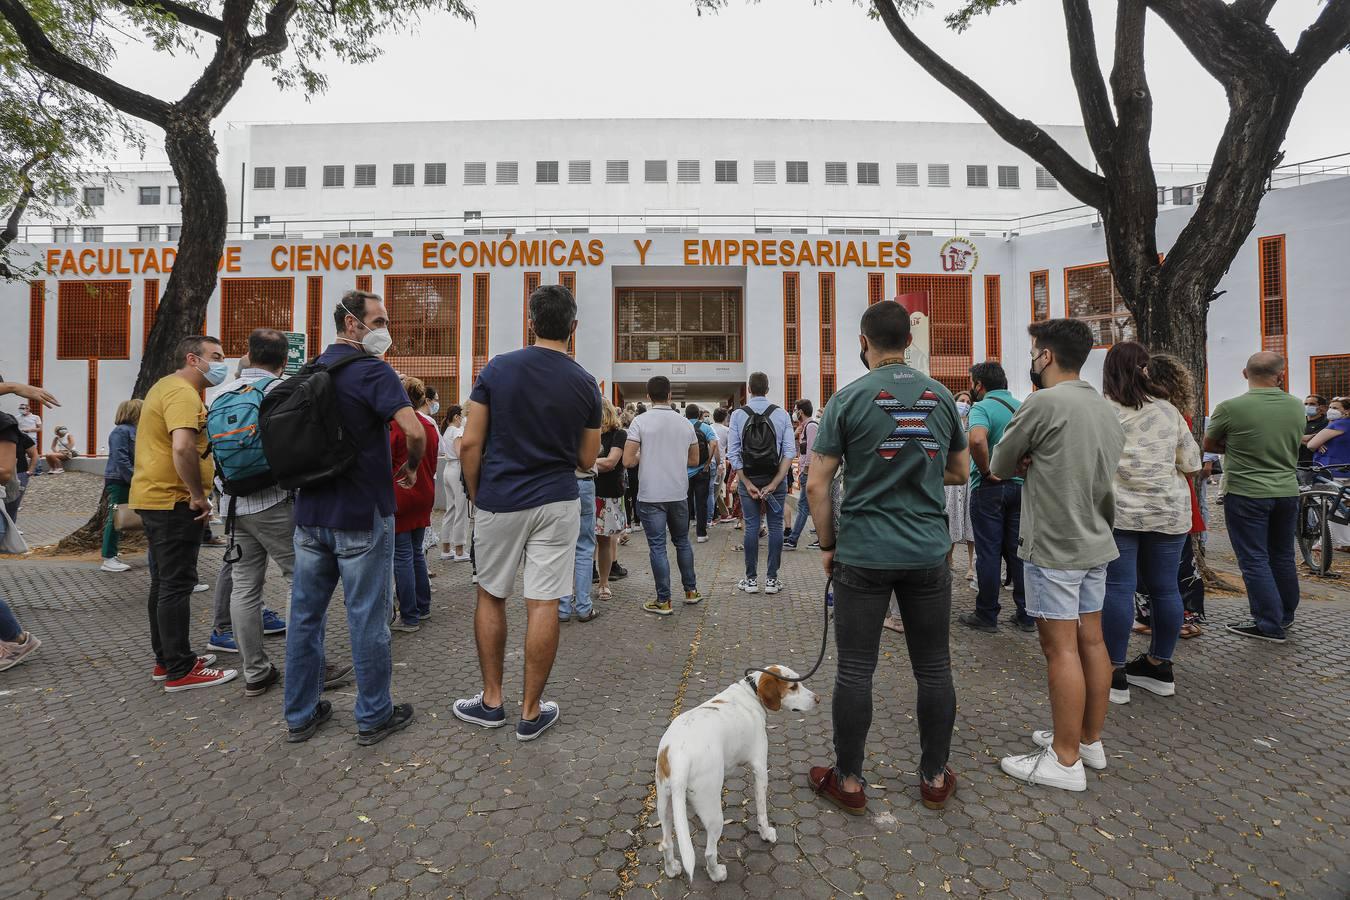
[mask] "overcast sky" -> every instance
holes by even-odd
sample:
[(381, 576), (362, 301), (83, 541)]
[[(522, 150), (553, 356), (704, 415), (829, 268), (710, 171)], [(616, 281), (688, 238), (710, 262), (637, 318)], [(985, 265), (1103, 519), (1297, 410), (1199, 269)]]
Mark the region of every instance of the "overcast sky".
[[(221, 119), (231, 122), (317, 122), (572, 117), (688, 117), (862, 119), (975, 121), (975, 115), (904, 55), (881, 25), (848, 0), (813, 4), (812, 0), (735, 0), (719, 14), (698, 16), (689, 0), (476, 0), (477, 25), (440, 16), (428, 18), (414, 34), (390, 38), (384, 58), (363, 67), (328, 63), (329, 90), (307, 101), (300, 93), (281, 93), (259, 65)], [(999, 11), (960, 36), (946, 31), (937, 12), (919, 17), (916, 31), (1019, 115), (1051, 124), (1081, 124), (1068, 71), (1061, 5), (1042, 0)], [(1158, 18), (1149, 15), (1148, 69), (1155, 102), (1153, 146), (1155, 162), (1207, 162), (1211, 157), (1227, 111), (1223, 93)], [(1350, 151), (1350, 117), (1345, 114), (1350, 83), (1350, 54), (1342, 53), (1324, 68), (1306, 93), (1287, 138), (1287, 163)], [(174, 60), (128, 43), (113, 74), (161, 96), (177, 97), (201, 67), (199, 59)], [(1270, 18), (1289, 47), (1322, 7), (1316, 0), (1284, 0)], [(1114, 4), (1094, 2), (1101, 56), (1109, 62)], [(147, 158), (163, 159), (154, 133)]]

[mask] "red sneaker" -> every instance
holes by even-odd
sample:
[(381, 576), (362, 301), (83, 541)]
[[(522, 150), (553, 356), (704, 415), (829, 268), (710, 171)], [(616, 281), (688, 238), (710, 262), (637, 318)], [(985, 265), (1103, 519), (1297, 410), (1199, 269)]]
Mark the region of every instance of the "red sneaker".
[(814, 791), (824, 796), (849, 814), (861, 816), (865, 814), (867, 802), (864, 789), (853, 792), (844, 791), (839, 782), (839, 776), (833, 767), (811, 767), (809, 774), (809, 781)]
[(943, 809), (948, 799), (956, 793), (957, 779), (950, 766), (944, 768), (944, 782), (942, 788), (936, 788), (927, 783), (921, 776), (919, 780), (921, 799), (925, 807), (936, 810)]
[(238, 675), (237, 670), (231, 669), (217, 669), (211, 668), (199, 661), (192, 671), (182, 678), (165, 682), (165, 692), (175, 692), (213, 686), (226, 683), (234, 679)]
[[(159, 664), (156, 664), (153, 669), (152, 674), (153, 681), (162, 682), (168, 679), (168, 673), (166, 668)], [(216, 655), (208, 653), (197, 657), (197, 666), (208, 666), (216, 661)]]

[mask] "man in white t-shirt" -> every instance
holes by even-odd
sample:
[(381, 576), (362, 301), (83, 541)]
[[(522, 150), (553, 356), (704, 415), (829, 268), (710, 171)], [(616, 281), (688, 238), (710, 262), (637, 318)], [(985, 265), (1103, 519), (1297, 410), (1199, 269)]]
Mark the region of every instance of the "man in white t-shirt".
[(686, 604), (697, 604), (702, 598), (697, 587), (693, 550), (689, 537), (689, 514), (687, 500), (689, 489), (688, 467), (699, 465), (699, 444), (691, 422), (670, 406), (670, 380), (663, 375), (648, 380), (647, 392), (651, 407), (645, 414), (635, 418), (629, 427), (623, 461), (626, 468), (641, 464), (637, 503), (637, 512), (648, 542), (651, 566), (658, 596), (644, 605), (644, 610), (657, 615), (667, 616), (672, 614), (669, 560), (667, 556), (665, 535), (668, 529), (675, 547)]
[[(38, 451), (39, 435), (42, 425), (42, 421), (40, 417), (32, 413), (27, 401), (22, 401), (19, 406), (16, 418), (19, 430), (28, 436), (34, 442), (28, 449), (27, 453), (29, 462), (25, 475), (36, 472), (36, 465), (38, 461)], [(27, 477), (22, 480), (26, 483)]]

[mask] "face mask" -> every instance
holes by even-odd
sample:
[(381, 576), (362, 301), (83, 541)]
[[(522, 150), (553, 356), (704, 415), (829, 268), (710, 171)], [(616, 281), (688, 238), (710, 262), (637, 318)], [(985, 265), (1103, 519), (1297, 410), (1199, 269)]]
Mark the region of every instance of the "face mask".
[(392, 337), (386, 328), (368, 330), (361, 340), (362, 347), (369, 354), (376, 357), (382, 357), (393, 343)]
[(859, 351), (859, 358), (865, 370), (870, 370), (870, 365), (868, 361), (866, 348), (865, 347)]
[[(1305, 415), (1308, 417), (1313, 417), (1317, 415), (1318, 406), (1313, 405), (1305, 405)], [(1330, 416), (1330, 411), (1329, 409), (1328, 416)]]
[(1344, 417), (1344, 413), (1338, 409), (1332, 408), (1328, 410), (1327, 415), (1328, 420), (1338, 420)]
[(1030, 380), (1033, 386), (1037, 389), (1043, 389), (1043, 370), (1037, 371), (1035, 367), (1035, 362), (1042, 354), (1038, 353), (1036, 357), (1032, 359), (1029, 374)]
[(966, 402), (957, 402), (956, 407), (959, 415), (963, 417), (967, 416), (971, 408), (971, 404)]
[(229, 365), (222, 361), (220, 362), (208, 362), (208, 368), (204, 373), (199, 370), (210, 386), (217, 386), (223, 383), (229, 375)]
[(439, 412), (440, 408), (440, 404), (437, 402), (433, 402), (430, 406), (430, 411), (431, 415), (435, 415)]

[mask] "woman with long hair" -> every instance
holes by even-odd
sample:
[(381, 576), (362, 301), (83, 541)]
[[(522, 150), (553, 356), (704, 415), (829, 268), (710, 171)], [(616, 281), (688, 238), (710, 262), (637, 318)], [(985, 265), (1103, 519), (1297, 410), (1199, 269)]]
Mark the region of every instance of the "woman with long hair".
[[(393, 569), (397, 617), (390, 626), (394, 631), (415, 632), (420, 629), (420, 621), (431, 616), (431, 592), (424, 550), (425, 532), (430, 526), (436, 491), (435, 486), (439, 439), (435, 421), (429, 416), (424, 383), (418, 378), (404, 375), (400, 381), (423, 429), (426, 441), (424, 454), (418, 466), (414, 484), (408, 488), (394, 480), (395, 510), (395, 541)], [(391, 477), (401, 471), (408, 458), (407, 441), (401, 429), (390, 429)]]
[[(1191, 514), (1191, 527), (1183, 546), (1178, 575), (1178, 587), (1183, 600), (1184, 620), (1180, 634), (1183, 639), (1193, 638), (1202, 633), (1201, 623), (1205, 616), (1205, 597), (1204, 582), (1195, 558), (1195, 545), (1202, 540), (1206, 527), (1197, 492), (1196, 477), (1187, 477)], [(1148, 374), (1160, 397), (1169, 402), (1182, 414), (1188, 428), (1193, 428), (1193, 417), (1196, 411), (1197, 395), (1192, 375), (1179, 358), (1169, 353), (1153, 353), (1148, 364)], [(1150, 634), (1152, 601), (1145, 587), (1136, 591), (1136, 632)]]
[(447, 409), (445, 414), (446, 426), (440, 440), (440, 454), (445, 460), (442, 476), (446, 499), (445, 510), (441, 525), (441, 542), (440, 559), (458, 562), (468, 561), (469, 556), (465, 551), (468, 527), (468, 512), (467, 499), (463, 485), (460, 451), (465, 421), (463, 408), (455, 403)]
[(597, 544), (598, 600), (609, 600), (613, 596), (609, 586), (613, 565), (617, 561), (619, 541), (628, 525), (625, 509), (623, 453), (627, 435), (615, 408), (609, 400), (604, 399), (601, 431), (601, 450), (596, 462), (596, 510), (595, 527)]
[[(1115, 504), (1114, 536), (1120, 556), (1108, 565), (1103, 622), (1104, 638), (1115, 669), (1110, 692), (1111, 703), (1129, 703), (1131, 684), (1165, 697), (1176, 693), (1171, 661), (1185, 617), (1177, 579), (1182, 551), (1192, 524), (1192, 510), (1187, 480), (1201, 469), (1201, 453), (1180, 411), (1161, 395), (1165, 392), (1149, 378), (1150, 357), (1144, 345), (1129, 341), (1115, 344), (1107, 354), (1103, 370), (1103, 394), (1113, 404), (1125, 433), (1125, 445), (1114, 480)], [(1135, 589), (1141, 580), (1152, 599), (1152, 635), (1149, 650), (1127, 664), (1126, 657), (1133, 618)]]
[(127, 572), (131, 567), (118, 558), (120, 532), (115, 528), (115, 507), (127, 503), (134, 467), (136, 432), (143, 403), (141, 399), (130, 399), (119, 404), (115, 416), (115, 427), (108, 437), (108, 459), (105, 469), (105, 487), (108, 497), (107, 512), (102, 547), (101, 571), (112, 573)]

